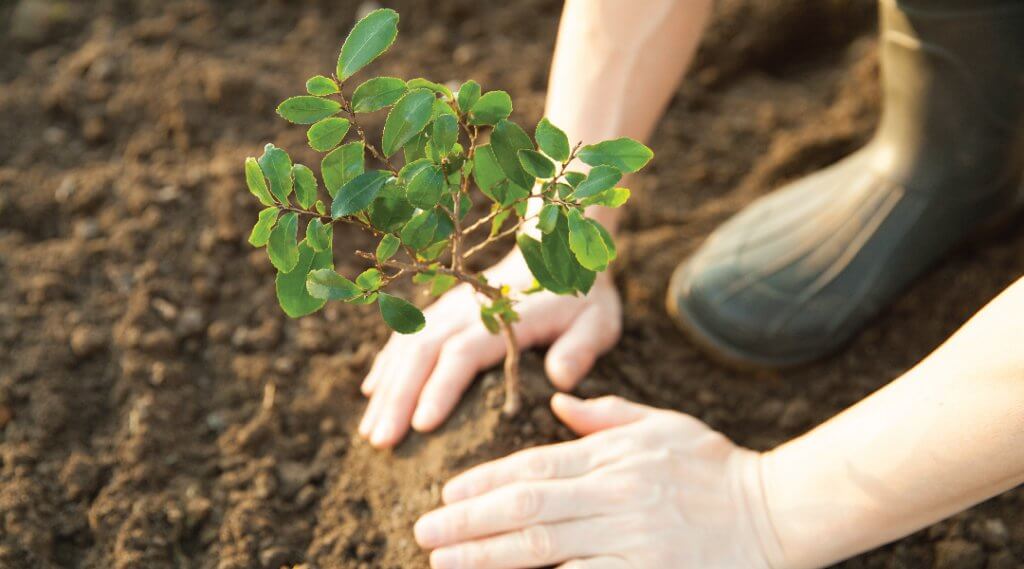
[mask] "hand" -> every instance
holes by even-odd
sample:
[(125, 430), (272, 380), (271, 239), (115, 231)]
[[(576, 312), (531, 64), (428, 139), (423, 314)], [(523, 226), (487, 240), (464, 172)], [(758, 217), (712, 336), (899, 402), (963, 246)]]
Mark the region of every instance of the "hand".
[[(505, 356), (505, 344), (500, 336), (489, 333), (480, 320), (478, 304), (469, 285), (460, 285), (442, 297), (425, 311), (427, 326), (415, 335), (393, 335), (379, 354), (362, 385), (362, 392), (372, 399), (359, 426), (359, 433), (377, 447), (392, 447), (403, 438), (410, 425), (418, 431), (432, 431), (445, 420), (477, 373), (500, 362)], [(592, 366), (597, 357), (616, 343), (621, 333), (621, 302), (610, 276), (601, 273), (587, 297), (559, 296), (546, 291), (527, 296), (516, 307), (521, 319), (513, 326), (521, 347), (552, 343), (545, 362), (547, 374), (558, 389), (571, 390)], [(516, 250), (500, 263), (485, 273), (490, 282), (509, 285), (514, 289), (530, 288), (533, 278), (520, 254)]]
[(451, 480), (443, 489), (444, 507), (422, 516), (414, 528), (419, 545), (433, 550), (430, 559), (432, 569), (516, 569), (558, 565), (559, 569), (768, 568), (762, 538), (773, 535), (760, 491), (759, 454), (738, 447), (691, 416), (642, 406), (612, 396), (586, 401), (558, 393), (551, 401), (555, 415), (584, 438), (575, 441), (529, 449), (470, 470)]

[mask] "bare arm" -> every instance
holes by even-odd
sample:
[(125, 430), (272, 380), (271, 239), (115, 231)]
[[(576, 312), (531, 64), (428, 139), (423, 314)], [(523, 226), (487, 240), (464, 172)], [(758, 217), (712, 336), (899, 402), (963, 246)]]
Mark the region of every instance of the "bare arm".
[(811, 432), (765, 455), (762, 463), (766, 501), (781, 547), (777, 567), (819, 567), (898, 538), (1024, 482), (1024, 289), (1023, 278), (997, 297), (933, 354), (897, 380)]

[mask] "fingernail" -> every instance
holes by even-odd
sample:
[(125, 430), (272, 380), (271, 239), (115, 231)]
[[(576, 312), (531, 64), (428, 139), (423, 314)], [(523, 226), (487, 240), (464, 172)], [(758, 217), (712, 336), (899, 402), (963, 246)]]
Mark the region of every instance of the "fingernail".
[(415, 411), (412, 421), (413, 427), (418, 430), (423, 430), (431, 428), (437, 420), (439, 409), (436, 404), (430, 403), (425, 404), (420, 404)]
[(371, 442), (374, 446), (384, 446), (390, 443), (394, 436), (395, 428), (389, 423), (385, 422), (377, 426), (372, 435)]
[(430, 558), (432, 569), (458, 569), (459, 561), (456, 552), (451, 548), (445, 548), (443, 549), (439, 549), (432, 552)]
[(363, 417), (360, 422), (358, 429), (359, 434), (365, 438), (369, 436), (370, 432), (369, 414), (367, 412)]
[(414, 535), (417, 542), (422, 548), (431, 548), (439, 541), (439, 531), (436, 523), (431, 520), (431, 516), (428, 514), (419, 519), (414, 526)]

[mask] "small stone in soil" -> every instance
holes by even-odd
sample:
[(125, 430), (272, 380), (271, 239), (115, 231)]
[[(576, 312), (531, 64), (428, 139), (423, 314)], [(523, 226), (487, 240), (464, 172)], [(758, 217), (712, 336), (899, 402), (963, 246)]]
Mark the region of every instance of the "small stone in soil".
[(84, 325), (80, 325), (75, 327), (72, 331), (70, 339), (70, 346), (73, 354), (80, 358), (85, 358), (94, 354), (104, 347), (106, 343), (106, 336), (100, 331), (90, 326)]
[(981, 545), (960, 539), (945, 540), (935, 545), (935, 569), (984, 569), (986, 557)]
[(977, 522), (971, 526), (971, 534), (987, 546), (994, 549), (1000, 549), (1006, 547), (1009, 542), (1009, 531), (1006, 525), (1001, 519), (995, 518), (991, 518)]

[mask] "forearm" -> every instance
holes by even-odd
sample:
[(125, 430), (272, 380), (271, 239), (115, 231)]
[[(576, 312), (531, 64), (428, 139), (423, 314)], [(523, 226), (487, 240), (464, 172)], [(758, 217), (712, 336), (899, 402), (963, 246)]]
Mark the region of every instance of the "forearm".
[(1024, 482), (1024, 361), (1019, 344), (1024, 335), (1024, 278), (995, 299), (932, 355), (899, 379), (813, 431), (766, 454), (761, 462), (765, 500), (784, 557), (776, 565), (788, 568), (806, 568), (823, 566), (898, 538)]
[[(675, 91), (695, 51), (711, 8), (711, 0), (645, 0), (641, 2), (624, 2), (620, 0), (567, 0), (561, 20), (549, 82), (545, 115), (568, 134), (570, 141), (588, 143), (625, 136), (645, 142)], [(617, 210), (602, 208), (590, 213), (612, 230), (617, 223)]]

